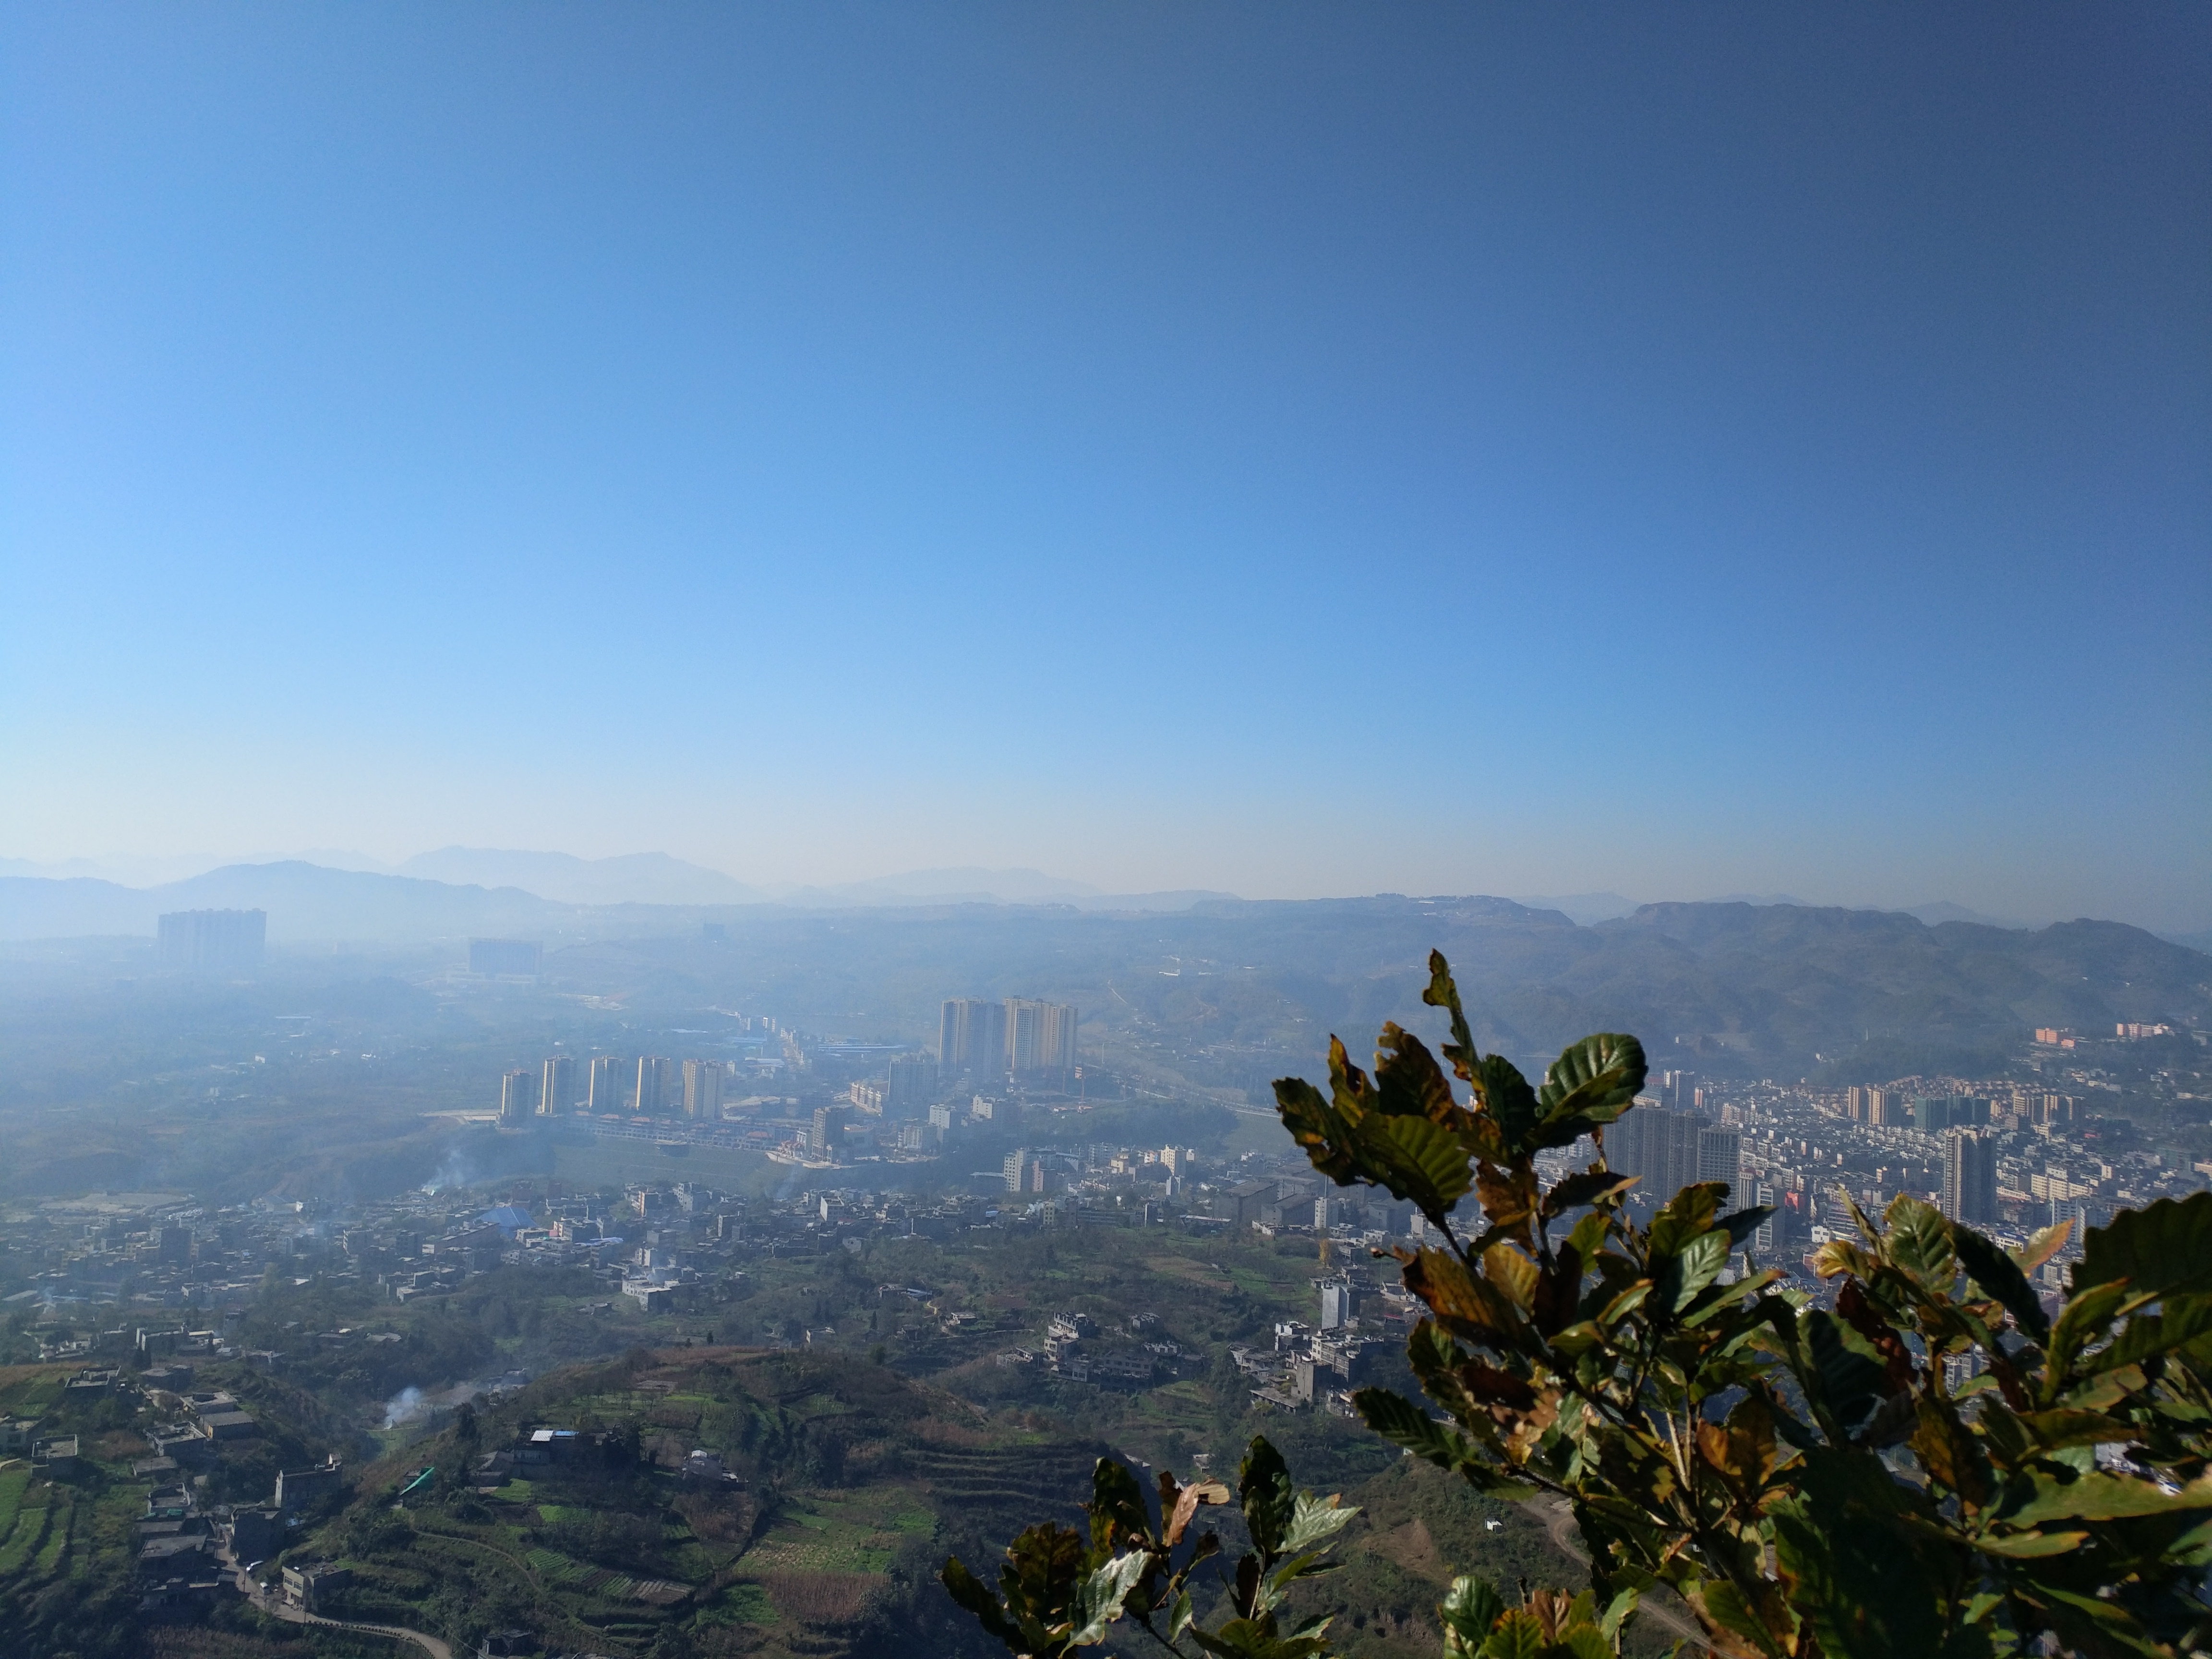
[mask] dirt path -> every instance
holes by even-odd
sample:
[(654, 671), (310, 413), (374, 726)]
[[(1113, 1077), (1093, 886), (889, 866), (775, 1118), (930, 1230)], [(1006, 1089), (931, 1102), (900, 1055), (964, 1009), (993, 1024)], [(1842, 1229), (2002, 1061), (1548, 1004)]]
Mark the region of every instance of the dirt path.
[[(1532, 1500), (1527, 1506), (1539, 1514), (1554, 1546), (1587, 1567), (1590, 1557), (1583, 1544), (1570, 1504), (1554, 1497)], [(1703, 1633), (1693, 1618), (1670, 1595), (1665, 1602), (1657, 1599), (1656, 1592), (1647, 1592), (1639, 1603), (1639, 1612), (1691, 1644), (1687, 1652), (1709, 1653)]]

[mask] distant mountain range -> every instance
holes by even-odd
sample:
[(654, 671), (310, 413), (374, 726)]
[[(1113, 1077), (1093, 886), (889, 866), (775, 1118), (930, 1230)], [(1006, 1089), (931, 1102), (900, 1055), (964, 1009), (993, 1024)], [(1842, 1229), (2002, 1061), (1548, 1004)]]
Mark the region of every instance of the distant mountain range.
[(396, 871), (342, 869), (297, 860), (233, 865), (144, 888), (84, 875), (0, 874), (0, 940), (153, 934), (160, 914), (195, 908), (261, 908), (267, 912), (271, 942), (336, 939), (388, 942), (514, 933), (611, 933), (696, 925), (700, 911), (769, 905), (802, 910), (959, 905), (1058, 904), (1095, 911), (1176, 911), (1234, 896), (1203, 890), (1118, 896), (1030, 870), (962, 869), (928, 871), (836, 886), (755, 886), (659, 853), (589, 860), (562, 854), (449, 848), (410, 859)]

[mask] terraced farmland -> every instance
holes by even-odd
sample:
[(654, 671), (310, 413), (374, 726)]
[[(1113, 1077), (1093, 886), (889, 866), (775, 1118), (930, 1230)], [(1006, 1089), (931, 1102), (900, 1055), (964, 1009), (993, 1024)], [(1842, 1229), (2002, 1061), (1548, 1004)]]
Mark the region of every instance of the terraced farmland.
[[(326, 1530), (329, 1552), (356, 1564), (356, 1587), (340, 1594), (347, 1617), (423, 1624), (463, 1637), (512, 1615), (552, 1646), (642, 1656), (678, 1626), (697, 1652), (834, 1659), (883, 1645), (915, 1618), (945, 1553), (992, 1555), (1014, 1534), (1080, 1490), (1097, 1449), (1012, 1425), (881, 1367), (839, 1357), (707, 1350), (556, 1374), (430, 1445), (368, 1471), (355, 1508)], [(393, 1515), (397, 1485), (428, 1455), (445, 1468), (433, 1500)], [(526, 1437), (540, 1425), (578, 1431), (558, 1462), (545, 1462)], [(695, 1449), (716, 1454), (728, 1478), (685, 1478), (682, 1465)], [(933, 1647), (981, 1652), (978, 1633), (951, 1629)]]

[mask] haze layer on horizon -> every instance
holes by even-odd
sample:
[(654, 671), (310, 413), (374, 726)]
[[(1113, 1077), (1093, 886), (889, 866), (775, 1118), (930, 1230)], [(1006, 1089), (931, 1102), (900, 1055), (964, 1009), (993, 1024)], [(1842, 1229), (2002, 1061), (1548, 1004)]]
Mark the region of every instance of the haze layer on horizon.
[(2202, 9), (1929, 14), (1277, 12), (1241, 8), (308, 9), (18, 7), (0, 19), (7, 277), (0, 300), (0, 854), (27, 858), (274, 847), (351, 847), (390, 862), (442, 845), (673, 854), (748, 880), (834, 883), (939, 866), (1033, 866), (1113, 891), (1733, 893), (2212, 927), (2212, 134)]

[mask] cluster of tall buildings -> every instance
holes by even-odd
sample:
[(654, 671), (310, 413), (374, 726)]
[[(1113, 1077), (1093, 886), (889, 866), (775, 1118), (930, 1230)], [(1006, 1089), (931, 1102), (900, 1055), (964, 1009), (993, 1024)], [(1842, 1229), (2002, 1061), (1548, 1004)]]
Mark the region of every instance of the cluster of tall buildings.
[(922, 1115), (938, 1096), (940, 1071), (937, 1060), (927, 1054), (895, 1055), (888, 1063), (886, 1078), (853, 1082), (848, 1090), (848, 1098), (854, 1108), (871, 1116), (913, 1119)]
[(1844, 1115), (1850, 1121), (1878, 1127), (1908, 1127), (1926, 1134), (1940, 1134), (1954, 1128), (1986, 1126), (2003, 1115), (2021, 1125), (2066, 1122), (2073, 1120), (2077, 1103), (2074, 1097), (2017, 1088), (1997, 1098), (1962, 1095), (1909, 1095), (1894, 1089), (1853, 1086), (1844, 1092)]
[(547, 1059), (535, 1073), (525, 1067), (508, 1071), (501, 1079), (500, 1113), (501, 1123), (514, 1127), (533, 1117), (559, 1117), (580, 1108), (596, 1115), (628, 1111), (649, 1115), (678, 1112), (692, 1120), (714, 1121), (720, 1116), (727, 1067), (720, 1060), (687, 1060), (679, 1063), (665, 1057), (641, 1056), (635, 1060), (605, 1055), (592, 1057), (587, 1063), (584, 1097), (578, 1098), (576, 1058), (562, 1055)]
[(1640, 1176), (1640, 1191), (1662, 1203), (1685, 1186), (1702, 1182), (1725, 1182), (1734, 1187), (1740, 1180), (1741, 1137), (1738, 1129), (1717, 1126), (1698, 1114), (1641, 1102), (1605, 1130), (1605, 1154), (1608, 1167), (1620, 1173)]
[(1024, 998), (1009, 998), (1000, 1003), (979, 999), (951, 999), (942, 1004), (937, 1060), (941, 1081), (963, 1075), (977, 1079), (1007, 1074), (1019, 1078), (1072, 1072), (1078, 1063), (1078, 1012), (1074, 1006)]

